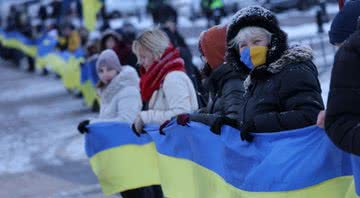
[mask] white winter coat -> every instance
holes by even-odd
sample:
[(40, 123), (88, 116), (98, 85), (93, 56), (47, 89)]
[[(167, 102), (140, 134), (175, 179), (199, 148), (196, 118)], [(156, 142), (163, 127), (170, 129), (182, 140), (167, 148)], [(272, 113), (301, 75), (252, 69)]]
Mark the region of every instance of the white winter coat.
[(139, 87), (139, 78), (137, 73), (135, 69), (130, 66), (122, 66), (121, 72), (116, 76), (114, 78), (107, 87), (99, 90), (100, 100), (100, 113), (98, 119), (91, 120), (92, 123), (97, 122), (116, 121), (120, 122), (133, 123), (133, 122), (140, 111), (141, 111), (142, 105), (141, 97)]
[(141, 118), (145, 124), (161, 124), (166, 121), (177, 115), (185, 113), (192, 113), (198, 109), (198, 104), (195, 90), (193, 85), (190, 79), (185, 72), (179, 71), (173, 71), (166, 75), (164, 81), (159, 90), (155, 91), (152, 96), (149, 102), (149, 110), (140, 112)]

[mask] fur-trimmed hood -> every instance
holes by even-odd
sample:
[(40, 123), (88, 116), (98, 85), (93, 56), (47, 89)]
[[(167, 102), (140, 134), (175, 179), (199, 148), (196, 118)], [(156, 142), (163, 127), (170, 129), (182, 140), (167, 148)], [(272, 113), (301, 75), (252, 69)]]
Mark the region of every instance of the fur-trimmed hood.
[[(279, 73), (288, 67), (294, 64), (307, 62), (312, 61), (313, 57), (313, 53), (312, 49), (308, 46), (302, 45), (294, 45), (287, 49), (284, 53), (278, 60), (274, 62), (269, 65), (264, 65), (254, 69), (247, 78), (244, 83), (245, 90), (246, 89), (247, 89), (251, 83), (251, 79), (255, 79)], [(305, 68), (306, 67), (316, 67), (312, 65), (314, 64), (303, 64)], [(316, 68), (311, 68), (311, 69), (316, 71)]]
[(111, 81), (109, 85), (104, 88), (100, 89), (99, 90), (99, 94), (101, 98), (102, 103), (110, 103), (114, 96), (120, 92), (123, 89), (127, 87), (133, 87), (139, 89), (139, 78), (137, 73), (135, 69), (130, 66), (122, 66), (121, 72)]
[(240, 30), (246, 27), (254, 26), (263, 28), (267, 30), (272, 34), (266, 61), (267, 66), (279, 59), (288, 47), (287, 44), (287, 34), (281, 30), (277, 19), (275, 15), (270, 11), (262, 7), (258, 6), (249, 6), (237, 12), (232, 18), (232, 20), (228, 26), (226, 42), (227, 42), (227, 50), (226, 54), (225, 61), (233, 67), (245, 74), (247, 74), (251, 71), (240, 61), (240, 57), (238, 49), (235, 47), (231, 46), (231, 42), (237, 35)]

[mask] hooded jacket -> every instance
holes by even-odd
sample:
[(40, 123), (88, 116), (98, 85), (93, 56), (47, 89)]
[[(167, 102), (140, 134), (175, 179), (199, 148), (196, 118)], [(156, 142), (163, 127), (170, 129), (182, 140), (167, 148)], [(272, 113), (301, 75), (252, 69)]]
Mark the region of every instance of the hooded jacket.
[(141, 110), (142, 106), (141, 97), (139, 87), (139, 78), (135, 69), (130, 66), (122, 66), (121, 72), (105, 87), (98, 90), (100, 98), (100, 113), (98, 118), (91, 120), (92, 123), (97, 122), (115, 121), (120, 122), (133, 123), (137, 115)]
[(202, 33), (200, 37), (199, 46), (208, 63), (213, 70), (211, 74), (206, 81), (205, 85), (209, 91), (209, 101), (206, 109), (198, 113), (190, 115), (190, 120), (203, 123), (207, 125), (214, 125), (216, 118), (224, 116), (234, 119), (238, 119), (243, 103), (244, 88), (243, 85), (244, 79), (240, 73), (228, 64), (224, 63), (224, 59), (226, 47), (226, 26), (216, 26)]
[[(271, 11), (259, 6), (250, 6), (237, 12), (233, 17), (227, 31), (227, 50), (226, 61), (246, 79), (244, 83), (245, 92), (244, 99), (244, 104), (238, 117), (240, 130), (245, 128), (251, 132), (273, 132), (301, 128), (315, 124), (320, 110), (324, 109), (321, 94), (320, 84), (317, 77), (318, 73), (316, 67), (312, 62), (313, 55), (311, 49), (303, 46), (288, 47), (286, 33), (281, 30), (275, 15)], [(238, 48), (231, 45), (232, 41), (241, 29), (252, 26), (264, 28), (271, 33), (271, 38), (268, 48), (266, 59), (266, 63), (252, 70), (248, 69), (240, 60), (240, 54)]]
[(316, 123), (318, 113), (324, 109), (321, 93), (321, 89), (318, 77), (317, 67), (311, 61), (313, 57), (311, 48), (301, 46), (294, 46), (285, 51), (283, 55), (276, 61), (268, 65), (264, 65), (252, 70), (250, 74), (244, 83), (245, 91), (245, 102), (242, 110), (240, 126), (246, 123), (252, 122), (254, 127), (251, 132), (274, 132), (302, 128), (313, 125)]

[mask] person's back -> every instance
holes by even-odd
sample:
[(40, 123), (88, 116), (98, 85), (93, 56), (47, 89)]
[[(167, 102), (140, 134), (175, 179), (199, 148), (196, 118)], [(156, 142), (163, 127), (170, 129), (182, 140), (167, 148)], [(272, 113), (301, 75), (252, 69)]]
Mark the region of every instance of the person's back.
[(348, 152), (355, 154), (360, 155), (360, 108), (358, 108), (358, 103), (360, 100), (360, 81), (355, 77), (360, 74), (360, 29), (356, 30), (357, 23), (359, 23), (360, 11), (360, 1), (348, 1), (342, 10), (337, 15), (333, 21), (329, 35), (331, 43), (340, 47), (335, 57), (334, 64), (331, 77), (329, 94), (325, 120), (325, 130), (332, 141), (340, 148)]
[(325, 128), (328, 134), (335, 144), (347, 151), (355, 154), (360, 155), (360, 109), (358, 106), (360, 99), (360, 81), (355, 77), (360, 74), (360, 30), (358, 30), (348, 39), (338, 51), (335, 57), (334, 67), (332, 73), (328, 102), (326, 113)]

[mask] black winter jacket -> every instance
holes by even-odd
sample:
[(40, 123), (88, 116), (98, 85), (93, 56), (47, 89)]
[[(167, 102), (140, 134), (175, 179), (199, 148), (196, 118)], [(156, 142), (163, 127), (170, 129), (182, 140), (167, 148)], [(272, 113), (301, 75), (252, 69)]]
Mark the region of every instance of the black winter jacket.
[(190, 120), (199, 122), (203, 123), (207, 125), (213, 125), (217, 117), (226, 116), (233, 119), (238, 119), (244, 101), (243, 98), (245, 92), (243, 85), (244, 80), (238, 72), (233, 70), (229, 65), (223, 64), (213, 71), (209, 78), (207, 79), (206, 86), (209, 90), (210, 100), (205, 110), (200, 113), (190, 115)]
[(313, 125), (316, 123), (318, 113), (325, 108), (322, 101), (320, 84), (317, 77), (318, 73), (316, 67), (310, 60), (313, 58), (311, 49), (306, 47), (295, 46), (285, 51), (281, 58), (269, 65), (265, 65), (254, 69), (246, 80), (245, 85), (246, 92), (245, 97), (245, 103), (243, 107), (240, 120), (240, 129), (245, 124), (252, 123), (253, 127), (250, 132), (274, 132), (301, 128)]
[(360, 105), (359, 107), (360, 99), (360, 81), (358, 77), (360, 74), (360, 30), (358, 30), (348, 39), (338, 51), (335, 57), (334, 66), (332, 71), (330, 87), (325, 122), (326, 132), (334, 143), (342, 149), (357, 155), (360, 155)]

